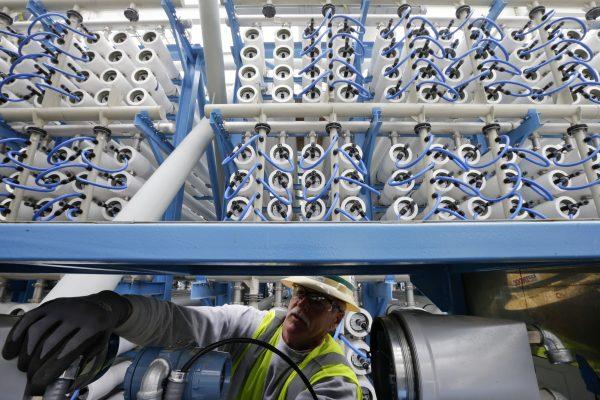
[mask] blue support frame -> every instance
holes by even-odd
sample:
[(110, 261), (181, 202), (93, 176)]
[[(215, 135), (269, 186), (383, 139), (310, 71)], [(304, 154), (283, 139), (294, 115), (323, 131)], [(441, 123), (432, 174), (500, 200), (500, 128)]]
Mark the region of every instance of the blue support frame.
[[(365, 223), (358, 224), (302, 223), (243, 223), (161, 223), (134, 224), (126, 223), (98, 224), (84, 223), (72, 224), (66, 223), (38, 224), (8, 223), (0, 225), (4, 248), (0, 255), (0, 272), (32, 271), (41, 272), (46, 268), (55, 272), (59, 270), (89, 272), (114, 271), (136, 273), (233, 274), (242, 275), (299, 274), (389, 274), (434, 271), (444, 268), (457, 272), (521, 268), (529, 266), (587, 264), (600, 261), (600, 221), (532, 221), (528, 222), (462, 222), (407, 224)], [(44, 246), (29, 246), (43, 241)], [(77, 252), (73, 252), (73, 243), (77, 244)], [(249, 263), (261, 268), (248, 268)]]
[(34, 286), (37, 280), (9, 280), (7, 284), (11, 302), (20, 303), (27, 303), (32, 296), (34, 291)]
[(364, 308), (374, 317), (384, 315), (389, 303), (393, 298), (393, 289), (396, 282), (394, 280), (392, 276), (386, 276), (383, 282), (362, 282), (361, 302)]
[(227, 15), (231, 32), (233, 45), (232, 52), (233, 57), (236, 65), (236, 69), (241, 66), (241, 61), (240, 52), (243, 46), (243, 42), (241, 38), (240, 31), (240, 26), (237, 20), (235, 13), (235, 7), (232, 0), (224, 0), (223, 2)]
[(139, 112), (134, 119), (134, 124), (138, 130), (142, 132), (150, 145), (153, 153), (158, 163), (161, 164), (164, 160), (164, 159), (160, 151), (164, 151), (168, 156), (174, 149), (174, 147), (162, 133), (155, 128), (147, 112)]
[(115, 290), (118, 293), (124, 295), (129, 294), (151, 296), (170, 301), (171, 300), (171, 296), (173, 281), (173, 275), (158, 275), (153, 277), (153, 280), (149, 282), (145, 281), (123, 282), (123, 281), (118, 284)]
[(195, 58), (192, 47), (185, 33), (185, 27), (177, 17), (175, 8), (171, 1), (172, 0), (161, 0), (161, 5), (165, 12), (169, 20), (171, 27), (179, 52), (180, 59), (185, 72), (188, 63), (194, 63)]
[(192, 283), (190, 299), (195, 300), (201, 300), (202, 305), (213, 306), (218, 306), (231, 303), (233, 284), (227, 283), (210, 282), (203, 276), (198, 276), (196, 281)]
[[(189, 64), (185, 71), (180, 98), (181, 99), (176, 119), (176, 131), (173, 140), (173, 144), (176, 148), (183, 140), (192, 128), (202, 73), (202, 66), (203, 58), (199, 52), (194, 52), (195, 58), (194, 65)], [(164, 220), (176, 221), (180, 219), (183, 200), (183, 187), (177, 195), (165, 213)]]
[(0, 119), (0, 136), (4, 138), (8, 138), (12, 137), (19, 136), (18, 132), (17, 132), (1, 118)]
[(497, 19), (507, 4), (507, 0), (493, 0), (488, 13), (487, 18), (494, 21)]
[[(364, 162), (367, 169), (366, 177), (364, 177), (366, 185), (371, 185), (370, 178), (370, 167), (372, 158), (377, 136), (379, 134), (382, 123), (382, 116), (381, 109), (375, 107), (372, 111), (371, 123), (366, 133), (363, 144)], [(367, 209), (368, 218), (372, 221), (374, 213), (372, 197), (373, 195), (371, 191), (366, 191)]]

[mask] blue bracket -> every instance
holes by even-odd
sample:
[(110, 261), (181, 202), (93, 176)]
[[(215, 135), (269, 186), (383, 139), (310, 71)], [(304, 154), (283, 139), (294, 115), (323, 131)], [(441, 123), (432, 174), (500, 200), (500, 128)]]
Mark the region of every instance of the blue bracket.
[(179, 50), (180, 59), (185, 70), (188, 62), (193, 64), (195, 58), (193, 52), (192, 47), (186, 35), (186, 29), (177, 16), (175, 8), (171, 0), (161, 0), (161, 5), (165, 12), (169, 20), (173, 34)]
[(506, 0), (493, 0), (488, 13), (487, 18), (494, 21), (496, 20), (506, 6), (507, 4)]
[(8, 290), (11, 295), (11, 301), (17, 303), (27, 303), (32, 296), (34, 291), (34, 287), (36, 280), (8, 280)]
[(134, 119), (134, 124), (138, 130), (142, 132), (150, 145), (157, 162), (161, 165), (164, 160), (160, 150), (165, 152), (168, 156), (174, 149), (173, 145), (164, 137), (164, 135), (155, 128), (147, 112), (144, 111), (137, 114)]
[(391, 276), (386, 276), (385, 281), (376, 283), (372, 282), (366, 282), (362, 283), (362, 287), (361, 294), (363, 307), (374, 317), (384, 315), (390, 300), (393, 300), (393, 290), (395, 282)]
[(520, 125), (520, 126), (505, 134), (510, 138), (510, 143), (516, 146), (520, 145), (526, 139), (533, 133), (542, 126), (542, 124), (539, 115), (535, 109), (530, 109)]
[(217, 167), (214, 150), (212, 145), (209, 145), (206, 151), (211, 184), (212, 196), (213, 201), (217, 218), (219, 220), (223, 219), (223, 211), (222, 207), (221, 198), (220, 187), (218, 179)]
[(173, 281), (173, 275), (156, 275), (151, 282), (142, 281), (126, 282), (120, 282), (115, 289), (116, 292), (122, 295), (128, 294), (150, 296), (156, 297), (165, 300), (171, 300), (171, 292)]
[(28, 0), (26, 7), (26, 10), (30, 12), (32, 14), (37, 17), (38, 16), (44, 14), (48, 12), (46, 8), (43, 4), (43, 3), (37, 0)]
[(24, 137), (16, 131), (7, 123), (0, 117), (0, 137), (3, 138)]
[[(210, 118), (210, 123), (215, 135), (217, 141), (217, 145), (221, 154), (231, 154), (233, 151), (233, 146), (231, 142), (229, 134), (224, 127), (224, 123), (222, 115), (219, 110), (216, 110), (211, 113)], [(231, 163), (224, 165), (225, 171), (228, 176), (235, 172), (235, 169)]]
[(215, 306), (220, 306), (231, 302), (233, 287), (233, 283), (210, 282), (203, 276), (197, 276), (197, 280), (193, 282), (191, 288), (190, 299), (195, 300), (201, 300), (202, 305)]
[(363, 147), (364, 153), (364, 161), (368, 169), (369, 169), (372, 156), (376, 142), (376, 138), (379, 134), (382, 123), (382, 114), (381, 109), (377, 108), (372, 109), (371, 123), (367, 132), (366, 131), (366, 135)]
[(232, 0), (224, 0), (223, 2), (227, 15), (229, 23), (232, 39), (233, 45), (233, 49), (232, 54), (237, 68), (241, 67), (241, 60), (240, 53), (243, 46), (243, 42), (241, 38), (240, 31), (240, 26), (235, 14), (235, 8)]

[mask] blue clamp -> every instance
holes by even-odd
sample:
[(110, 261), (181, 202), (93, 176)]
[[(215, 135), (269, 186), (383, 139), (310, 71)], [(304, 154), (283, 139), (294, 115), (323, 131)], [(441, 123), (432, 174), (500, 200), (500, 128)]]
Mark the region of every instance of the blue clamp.
[(504, 0), (493, 0), (488, 13), (487, 18), (494, 21), (496, 20), (506, 6), (508, 1)]
[(530, 109), (520, 125), (520, 126), (505, 134), (510, 138), (510, 143), (516, 146), (521, 145), (523, 141), (530, 137), (530, 135), (542, 126), (542, 124), (539, 115), (535, 109)]
[(170, 143), (163, 133), (157, 130), (147, 112), (144, 111), (137, 114), (134, 119), (134, 124), (144, 135), (150, 145), (157, 162), (160, 164), (164, 161), (164, 159), (160, 151), (161, 150), (168, 155), (174, 150), (174, 146)]

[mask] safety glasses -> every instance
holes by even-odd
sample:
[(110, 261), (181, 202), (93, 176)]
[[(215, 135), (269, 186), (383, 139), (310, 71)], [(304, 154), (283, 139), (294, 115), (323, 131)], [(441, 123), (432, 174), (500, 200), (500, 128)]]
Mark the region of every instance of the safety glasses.
[(303, 287), (298, 285), (294, 285), (292, 289), (292, 293), (293, 297), (299, 300), (307, 299), (309, 303), (312, 308), (317, 311), (331, 311), (334, 309), (340, 310), (339, 305), (334, 301), (325, 296), (320, 293), (309, 291)]

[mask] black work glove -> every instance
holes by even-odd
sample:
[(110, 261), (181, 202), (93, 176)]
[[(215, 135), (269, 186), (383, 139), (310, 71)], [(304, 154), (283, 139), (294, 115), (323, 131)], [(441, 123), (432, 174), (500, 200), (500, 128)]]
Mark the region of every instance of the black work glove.
[(96, 294), (82, 297), (60, 298), (47, 302), (28, 312), (15, 324), (8, 335), (2, 351), (2, 356), (9, 360), (18, 356), (18, 369), (27, 373), (28, 380), (27, 393), (31, 395), (42, 395), (46, 386), (53, 382), (75, 361), (82, 355), (81, 366), (105, 349), (112, 331), (126, 321), (131, 313), (131, 304), (126, 298), (111, 291), (103, 291)]

